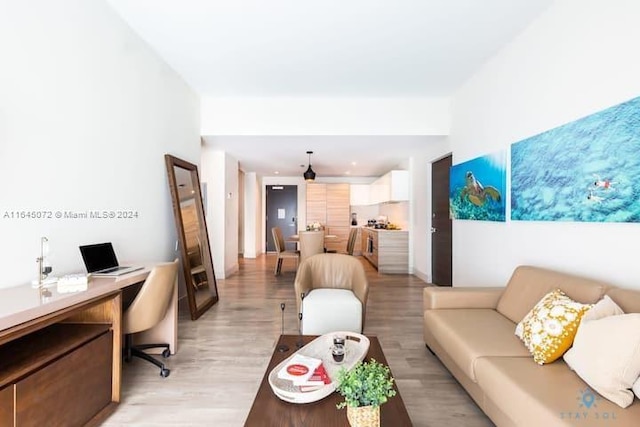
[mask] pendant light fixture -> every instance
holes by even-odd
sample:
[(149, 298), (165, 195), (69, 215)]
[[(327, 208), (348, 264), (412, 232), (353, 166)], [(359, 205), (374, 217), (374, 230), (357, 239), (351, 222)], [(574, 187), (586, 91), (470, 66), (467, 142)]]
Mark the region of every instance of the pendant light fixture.
[(316, 176), (316, 173), (312, 170), (310, 157), (313, 152), (314, 151), (307, 151), (306, 153), (308, 154), (309, 158), (309, 162), (307, 170), (304, 172), (303, 176), (306, 182), (307, 181), (314, 181)]

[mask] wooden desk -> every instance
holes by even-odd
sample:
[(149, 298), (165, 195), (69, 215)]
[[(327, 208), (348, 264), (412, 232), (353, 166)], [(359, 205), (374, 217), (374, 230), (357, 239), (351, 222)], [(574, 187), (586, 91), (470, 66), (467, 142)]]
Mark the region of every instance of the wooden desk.
[[(120, 400), (121, 386), (122, 308), (122, 289), (144, 281), (155, 264), (146, 264), (145, 268), (117, 278), (91, 278), (85, 291), (65, 293), (55, 285), (40, 289), (27, 285), (0, 289), (0, 359), (9, 361), (0, 374), (0, 425), (75, 425), (79, 424), (98, 425), (113, 411)], [(173, 353), (177, 348), (177, 279), (174, 294), (168, 313), (158, 326), (136, 338), (138, 342), (158, 341), (169, 342)], [(104, 396), (106, 400), (97, 400), (94, 396)], [(101, 381), (93, 381), (94, 377), (101, 377)], [(22, 357), (12, 357), (18, 353)]]

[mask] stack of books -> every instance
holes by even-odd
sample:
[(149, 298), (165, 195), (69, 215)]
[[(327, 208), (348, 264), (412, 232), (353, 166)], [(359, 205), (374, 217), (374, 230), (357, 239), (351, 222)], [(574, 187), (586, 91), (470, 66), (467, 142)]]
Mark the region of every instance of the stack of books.
[(324, 367), (320, 359), (310, 357), (299, 354), (295, 354), (289, 361), (278, 373), (278, 378), (291, 380), (295, 386), (299, 387), (300, 391), (305, 392), (313, 391), (319, 389), (325, 385), (332, 382)]

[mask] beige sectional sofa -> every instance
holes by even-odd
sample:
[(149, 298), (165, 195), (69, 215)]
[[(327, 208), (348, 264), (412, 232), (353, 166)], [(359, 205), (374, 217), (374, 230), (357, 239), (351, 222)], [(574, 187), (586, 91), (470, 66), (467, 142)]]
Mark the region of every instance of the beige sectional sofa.
[(640, 291), (617, 288), (597, 281), (531, 266), (518, 266), (505, 288), (450, 288), (428, 287), (424, 289), (424, 340), (429, 349), (437, 356), (491, 420), (498, 426), (597, 426), (608, 425), (613, 427), (640, 426), (640, 401), (636, 398), (631, 406), (623, 408), (598, 395), (592, 405), (585, 406), (581, 399), (588, 386), (561, 358), (552, 363), (541, 365), (536, 364), (528, 350), (514, 333), (516, 326), (544, 295), (558, 287), (574, 300), (583, 303), (595, 303), (606, 294), (627, 313), (640, 313)]

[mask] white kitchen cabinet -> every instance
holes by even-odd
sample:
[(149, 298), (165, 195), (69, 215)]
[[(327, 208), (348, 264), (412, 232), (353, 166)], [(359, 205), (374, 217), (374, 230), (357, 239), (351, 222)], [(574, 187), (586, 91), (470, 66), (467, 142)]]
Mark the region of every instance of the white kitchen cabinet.
[(409, 201), (409, 172), (402, 170), (393, 170), (382, 176), (371, 184), (370, 193), (371, 202), (374, 204), (403, 201)]
[(350, 184), (350, 206), (364, 206), (372, 204), (370, 197), (370, 184)]
[(390, 190), (389, 201), (409, 201), (409, 172), (404, 170), (395, 170), (390, 172)]

